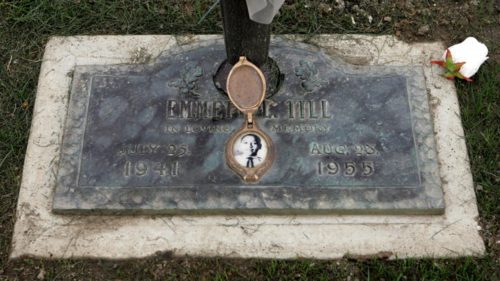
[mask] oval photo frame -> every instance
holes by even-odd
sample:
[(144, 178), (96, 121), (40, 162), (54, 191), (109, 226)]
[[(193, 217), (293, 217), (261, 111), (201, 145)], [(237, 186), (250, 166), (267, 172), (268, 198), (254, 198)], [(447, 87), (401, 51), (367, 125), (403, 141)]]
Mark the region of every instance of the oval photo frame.
[(263, 101), (265, 97), (266, 87), (266, 83), (264, 75), (259, 68), (242, 56), (238, 62), (232, 68), (227, 78), (226, 87), (228, 95), (232, 103), (241, 111), (245, 113), (255, 112)]
[(230, 137), (226, 145), (226, 161), (229, 167), (237, 173), (244, 180), (248, 182), (258, 182), (272, 165), (275, 158), (274, 146), (270, 137), (258, 128), (256, 125), (252, 128), (248, 128), (244, 126)]

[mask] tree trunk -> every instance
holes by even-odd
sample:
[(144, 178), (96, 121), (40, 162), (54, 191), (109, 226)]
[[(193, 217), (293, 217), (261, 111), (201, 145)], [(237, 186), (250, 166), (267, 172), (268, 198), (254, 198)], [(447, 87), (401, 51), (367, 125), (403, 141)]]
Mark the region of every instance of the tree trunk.
[(224, 33), (225, 44), (228, 62), (233, 65), (238, 61), (240, 56), (246, 56), (249, 61), (260, 67), (267, 63), (270, 40), (271, 25), (261, 24), (250, 20), (245, 0), (221, 0), (222, 13)]
[(227, 93), (226, 84), (228, 75), (234, 64), (238, 61), (240, 56), (246, 56), (248, 60), (260, 68), (264, 74), (266, 81), (266, 97), (270, 97), (278, 91), (284, 79), (284, 75), (280, 73), (277, 63), (269, 57), (269, 52), (271, 25), (261, 24), (250, 20), (245, 0), (221, 0), (225, 46), (227, 58), (220, 66), (213, 78), (215, 87), (222, 92)]

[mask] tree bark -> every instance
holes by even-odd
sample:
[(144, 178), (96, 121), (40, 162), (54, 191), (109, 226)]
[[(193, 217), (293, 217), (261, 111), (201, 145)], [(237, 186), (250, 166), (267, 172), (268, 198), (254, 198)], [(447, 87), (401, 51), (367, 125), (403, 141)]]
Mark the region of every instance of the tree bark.
[(245, 0), (221, 0), (222, 13), (224, 33), (225, 44), (228, 62), (233, 65), (238, 61), (240, 56), (246, 56), (249, 61), (260, 67), (266, 63), (268, 58), (270, 39), (271, 25), (261, 24), (250, 20)]

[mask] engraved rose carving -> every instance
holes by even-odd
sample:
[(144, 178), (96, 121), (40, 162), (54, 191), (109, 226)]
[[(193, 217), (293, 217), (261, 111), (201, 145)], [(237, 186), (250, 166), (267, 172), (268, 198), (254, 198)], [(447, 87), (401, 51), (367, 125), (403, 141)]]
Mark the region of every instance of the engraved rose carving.
[(188, 62), (183, 68), (180, 73), (181, 77), (169, 83), (169, 86), (175, 87), (179, 89), (181, 94), (194, 96), (198, 97), (200, 95), (196, 93), (197, 87), (197, 81), (203, 74), (203, 69), (199, 66), (198, 66), (193, 62)]

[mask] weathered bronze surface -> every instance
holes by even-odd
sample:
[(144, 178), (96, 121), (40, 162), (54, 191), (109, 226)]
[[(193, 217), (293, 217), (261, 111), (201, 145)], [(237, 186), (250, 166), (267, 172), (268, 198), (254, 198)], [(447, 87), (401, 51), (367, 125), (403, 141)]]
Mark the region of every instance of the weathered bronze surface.
[[(258, 183), (248, 183), (232, 170), (226, 161), (227, 142), (248, 118), (223, 94), (214, 88), (213, 75), (226, 55), (222, 41), (182, 46), (159, 56), (153, 64), (140, 65), (80, 66), (75, 69), (57, 173), (57, 185), (54, 195), (55, 212), (144, 213), (279, 213), (283, 214), (328, 212), (347, 213), (431, 214), (442, 213), (444, 204), (434, 142), (434, 136), (422, 68), (411, 66), (353, 66), (345, 64), (319, 51), (316, 47), (287, 41), (275, 41), (270, 53), (285, 75), (283, 86), (276, 95), (266, 98), (252, 118), (271, 139), (276, 151), (274, 162)], [(261, 154), (251, 160), (235, 155), (235, 160), (240, 166), (259, 167), (268, 163), (257, 158), (267, 159), (273, 152), (264, 150), (271, 141), (256, 133), (260, 140)], [(259, 148), (258, 140), (251, 135), (257, 132), (249, 130), (236, 139), (229, 153)]]

